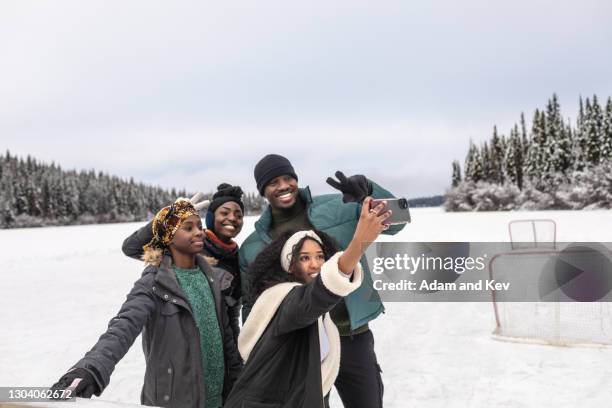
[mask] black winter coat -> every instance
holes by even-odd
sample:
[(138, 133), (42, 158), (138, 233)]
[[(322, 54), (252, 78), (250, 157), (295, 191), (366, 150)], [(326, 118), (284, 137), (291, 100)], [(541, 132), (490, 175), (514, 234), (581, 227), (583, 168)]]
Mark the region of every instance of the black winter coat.
[[(240, 330), (241, 287), (239, 263), (237, 250), (229, 252), (217, 246), (205, 235), (204, 240), (204, 247), (201, 253), (205, 256), (210, 257), (215, 259), (218, 267), (223, 269), (230, 273), (234, 278), (230, 286), (223, 291), (228, 310), (228, 314), (230, 318), (230, 324), (236, 343)], [(123, 241), (122, 250), (125, 255), (135, 259), (140, 259), (144, 252), (142, 247), (151, 241), (153, 237), (151, 221), (128, 237)]]
[[(336, 262), (342, 253), (338, 253), (324, 264), (318, 277), (307, 284), (281, 283), (265, 291), (257, 300), (242, 330), (239, 340), (239, 347), (245, 366), (223, 408), (324, 408), (324, 394), (328, 393), (338, 373), (340, 361), (340, 340), (338, 332), (327, 313), (345, 296), (359, 287), (364, 277), (360, 265), (356, 268), (352, 281), (340, 276)], [(330, 347), (330, 352), (322, 364), (319, 334), (320, 327), (318, 320), (323, 316)]]
[[(138, 335), (142, 332), (143, 348), (146, 360), (146, 368), (141, 397), (142, 404), (161, 407), (200, 408), (204, 407), (205, 395), (200, 348), (200, 336), (189, 304), (171, 268), (172, 259), (165, 255), (159, 267), (149, 266), (145, 269), (142, 276), (135, 284), (117, 315), (110, 321), (107, 331), (102, 335), (94, 347), (74, 366), (86, 369), (93, 375), (101, 392), (107, 386), (115, 366), (128, 350)], [(221, 292), (231, 281), (229, 274), (221, 269), (211, 268), (201, 256), (197, 256), (197, 265), (207, 277), (214, 296), (217, 316), (223, 340), (225, 361), (224, 398), (228, 394), (241, 369), (241, 361), (233, 337)]]

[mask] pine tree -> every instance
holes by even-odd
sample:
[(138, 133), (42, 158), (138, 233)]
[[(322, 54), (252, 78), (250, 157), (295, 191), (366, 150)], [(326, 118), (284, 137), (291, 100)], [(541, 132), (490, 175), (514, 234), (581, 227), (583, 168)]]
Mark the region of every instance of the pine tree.
[(480, 154), (479, 150), (470, 140), (470, 147), (466, 159), (465, 166), (465, 180), (469, 181), (477, 182), (483, 179), (482, 168), (482, 158)]
[(582, 96), (580, 96), (579, 99), (579, 111), (577, 119), (577, 128), (579, 129), (583, 126), (584, 122), (585, 113), (584, 110), (584, 106)]
[(452, 163), (452, 187), (457, 187), (462, 180), (461, 173), (460, 165), (458, 161), (454, 160)]
[(541, 115), (538, 109), (536, 109), (532, 123), (532, 126), (530, 139), (531, 141), (528, 148), (527, 155), (524, 165), (524, 169), (523, 174), (531, 181), (535, 184), (539, 182), (540, 180), (543, 168), (542, 161), (542, 140), (544, 137), (544, 130), (542, 127)]
[(514, 128), (511, 130), (510, 137), (507, 142), (504, 158), (504, 174), (506, 182), (517, 185), (521, 190), (523, 183), (523, 155), (522, 140), (519, 134), (518, 125), (515, 124)]
[(490, 181), (493, 183), (499, 184), (503, 183), (503, 158), (504, 154), (503, 145), (501, 140), (498, 134), (497, 128), (498, 127), (494, 126), (492, 140), (491, 138), (490, 153)]
[(503, 160), (503, 164), (504, 178), (507, 182), (513, 184), (517, 184), (516, 164), (517, 146), (514, 142), (514, 134), (512, 130), (510, 138), (510, 141), (507, 145), (504, 156)]
[(15, 211), (16, 215), (27, 214), (29, 210), (27, 197), (25, 189), (26, 181), (22, 165), (23, 163), (20, 159), (17, 163), (15, 175), (13, 179), (13, 190), (15, 198)]
[(572, 127), (571, 122), (568, 118), (568, 121), (566, 125), (565, 130), (569, 142), (570, 148), (569, 147), (570, 155), (570, 165), (567, 171), (568, 171), (569, 174), (574, 169), (575, 163), (575, 159), (576, 159), (574, 155), (575, 132)]
[(39, 199), (40, 195), (40, 192), (38, 188), (36, 188), (35, 183), (29, 176), (26, 181), (25, 191), (25, 195), (27, 203), (28, 210), (28, 214), (35, 217), (40, 217), (42, 212)]
[(591, 110), (588, 97), (586, 101), (586, 109), (582, 99), (580, 97), (579, 106), (579, 113), (577, 119), (577, 125), (574, 134), (572, 146), (573, 166), (573, 171), (581, 171), (587, 167), (587, 133), (586, 122), (587, 124), (586, 112)]
[(487, 182), (491, 181), (491, 165), (490, 152), (487, 141), (485, 141), (481, 149), (480, 155), (481, 157), (481, 167), (482, 181), (487, 181)]
[(67, 177), (65, 178), (62, 186), (65, 191), (65, 195), (66, 215), (70, 220), (76, 220), (80, 214), (79, 213), (79, 196), (77, 184), (77, 180), (73, 172)]
[(550, 174), (559, 173), (565, 174), (570, 167), (571, 149), (571, 143), (568, 135), (565, 130), (565, 125), (561, 116), (559, 103), (556, 94), (553, 94), (552, 99), (548, 101), (546, 113), (546, 133), (544, 149), (548, 156), (548, 160), (544, 163), (543, 171)]
[(65, 192), (62, 185), (61, 177), (55, 177), (51, 186), (51, 195), (53, 200), (55, 204), (55, 216), (63, 220), (63, 218), (67, 216), (66, 199)]
[(599, 104), (596, 95), (594, 95), (592, 104), (590, 106), (588, 98), (586, 103), (585, 122), (586, 154), (586, 161), (590, 164), (598, 164), (600, 161), (600, 150), (603, 126), (603, 115)]
[(522, 157), (526, 157), (529, 144), (528, 133), (527, 135), (526, 124), (524, 114), (522, 111), (520, 120), (521, 124), (521, 137), (522, 153)]
[(540, 168), (545, 172), (547, 164), (551, 162), (550, 151), (546, 147), (548, 146), (547, 135), (547, 128), (548, 124), (547, 122), (545, 113), (542, 111), (539, 118), (540, 122), (537, 128), (540, 133), (538, 139), (539, 146), (540, 150)]
[(11, 170), (11, 159), (10, 154), (7, 150), (3, 165), (2, 177), (0, 179), (0, 203), (0, 223), (3, 227), (8, 226), (13, 222), (16, 215), (15, 212), (16, 204), (14, 192), (13, 172)]
[(600, 162), (605, 162), (612, 159), (612, 98), (609, 97), (607, 101), (604, 115), (603, 126), (601, 134), (601, 150)]

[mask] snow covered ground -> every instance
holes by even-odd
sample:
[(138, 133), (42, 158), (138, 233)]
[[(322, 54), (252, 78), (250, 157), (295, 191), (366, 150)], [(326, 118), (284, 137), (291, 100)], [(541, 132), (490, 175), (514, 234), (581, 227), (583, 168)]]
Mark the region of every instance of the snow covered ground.
[[(612, 399), (612, 348), (569, 348), (499, 342), (491, 338), (494, 322), (492, 306), (487, 303), (387, 303), (387, 312), (371, 325), (375, 335), (377, 352), (383, 371), (386, 407), (549, 407), (562, 408), (610, 406)], [(120, 250), (122, 240), (141, 224), (113, 224), (88, 226), (14, 230), (0, 230), (1, 255), (0, 260), (0, 386), (50, 386), (94, 344), (140, 274), (143, 265), (125, 257)], [(440, 208), (414, 209), (412, 223), (400, 234), (389, 239), (400, 241), (508, 241), (507, 222), (512, 219), (535, 218), (552, 218), (557, 222), (558, 241), (612, 241), (612, 211), (570, 212), (444, 213)], [(139, 339), (117, 367), (109, 386), (101, 396), (105, 400), (138, 403), (145, 367)], [(240, 238), (244, 239), (253, 228), (254, 218), (248, 218)], [(341, 407), (335, 394), (331, 406)]]

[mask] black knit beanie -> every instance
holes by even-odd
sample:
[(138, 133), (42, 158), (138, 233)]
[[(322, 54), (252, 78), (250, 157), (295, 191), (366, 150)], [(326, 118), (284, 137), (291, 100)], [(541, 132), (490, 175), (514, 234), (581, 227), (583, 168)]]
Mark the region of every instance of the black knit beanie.
[(226, 183), (222, 183), (217, 188), (218, 191), (213, 195), (211, 202), (207, 210), (205, 221), (208, 229), (214, 230), (214, 212), (223, 204), (230, 201), (235, 202), (239, 205), (244, 214), (244, 204), (242, 201), (243, 190), (238, 186), (233, 186)]
[(288, 159), (280, 155), (274, 154), (268, 154), (259, 161), (255, 167), (254, 172), (254, 177), (257, 184), (257, 188), (261, 195), (264, 196), (264, 190), (267, 184), (276, 177), (284, 175), (288, 175), (298, 180), (298, 178), (293, 167)]

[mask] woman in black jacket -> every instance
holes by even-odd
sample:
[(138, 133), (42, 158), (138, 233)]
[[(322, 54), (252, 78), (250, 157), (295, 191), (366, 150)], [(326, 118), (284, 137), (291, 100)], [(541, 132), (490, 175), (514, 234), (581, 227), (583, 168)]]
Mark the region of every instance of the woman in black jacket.
[[(223, 182), (217, 189), (208, 207), (205, 219), (207, 229), (204, 232), (204, 245), (201, 252), (209, 264), (222, 268), (233, 276), (232, 284), (223, 292), (228, 310), (232, 330), (236, 343), (240, 329), (239, 323), (241, 292), (241, 286), (238, 255), (238, 246), (234, 239), (243, 228), (244, 205), (242, 201), (243, 192), (239, 186), (232, 186)], [(140, 259), (143, 255), (143, 246), (151, 240), (152, 235), (150, 222), (124, 240), (122, 248), (124, 254), (130, 257)], [(203, 205), (197, 204), (196, 207)]]
[(234, 338), (236, 342), (240, 331), (239, 323), (241, 303), (241, 281), (238, 256), (238, 246), (234, 239), (243, 228), (244, 206), (242, 199), (243, 192), (240, 187), (222, 183), (218, 187), (207, 210), (205, 221), (206, 227), (204, 241), (204, 247), (202, 253), (210, 264), (228, 271), (233, 277), (231, 286), (224, 292)]
[(245, 367), (228, 398), (225, 408), (271, 407), (318, 408), (328, 405), (323, 397), (328, 394), (338, 373), (340, 361), (340, 341), (338, 331), (328, 313), (341, 299), (359, 287), (363, 276), (359, 261), (368, 243), (373, 242), (381, 232), (387, 228), (384, 222), (391, 212), (384, 211), (384, 203), (370, 210), (371, 197), (365, 199), (359, 221), (352, 240), (344, 252), (336, 252), (332, 239), (321, 231), (302, 231), (282, 234), (258, 255), (249, 269), (251, 298), (255, 303), (242, 329), (238, 344), (240, 353), (245, 362)]
[(92, 349), (63, 376), (52, 388), (56, 390), (74, 389), (72, 396), (89, 398), (94, 394), (99, 396), (108, 384), (112, 371), (142, 331), (146, 368), (141, 397), (142, 404), (164, 407), (220, 408), (241, 368), (241, 363), (232, 334), (222, 293), (230, 284), (232, 277), (221, 269), (213, 268), (199, 255), (204, 244), (201, 220), (194, 206), (188, 200), (180, 199), (171, 205), (160, 210), (151, 224), (153, 237), (145, 247), (144, 259), (148, 266), (127, 297), (119, 312), (110, 322), (106, 331)]

